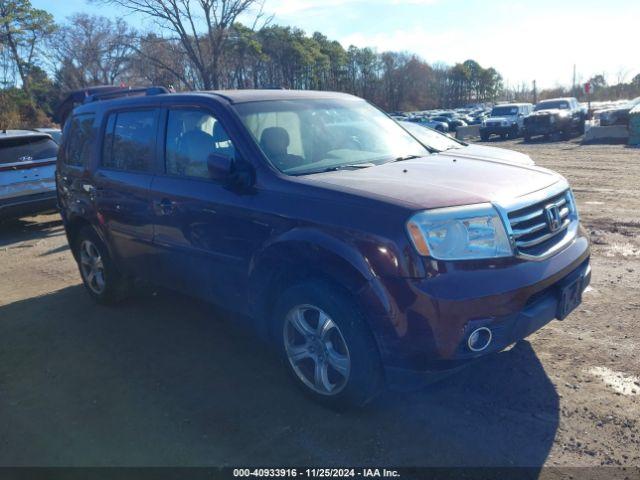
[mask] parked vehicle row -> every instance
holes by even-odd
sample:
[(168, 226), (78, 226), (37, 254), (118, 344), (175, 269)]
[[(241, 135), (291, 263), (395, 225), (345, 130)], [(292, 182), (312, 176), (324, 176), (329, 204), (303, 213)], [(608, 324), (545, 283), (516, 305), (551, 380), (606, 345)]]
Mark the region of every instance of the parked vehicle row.
[(567, 181), (559, 174), (514, 158), (494, 158), (494, 152), (452, 140), (415, 123), (401, 125), (365, 101), (349, 95), (327, 92), (268, 90), (163, 94), (156, 89), (116, 100), (94, 96), (74, 110), (65, 127), (56, 172), (57, 193), (66, 234), (86, 290), (97, 302), (112, 303), (125, 296), (132, 281), (138, 278), (211, 301), (252, 317), (281, 354), (291, 378), (305, 393), (330, 406), (363, 405), (385, 386), (435, 378), (512, 344), (556, 318), (563, 319), (578, 305), (590, 279), (588, 236), (580, 226), (575, 200)]
[[(480, 137), (485, 142), (495, 135), (503, 139), (523, 136), (526, 142), (539, 135), (546, 137), (559, 133), (564, 138), (568, 138), (574, 133), (579, 134), (583, 133), (587, 114), (587, 109), (573, 97), (544, 100), (535, 106), (530, 103), (520, 103), (498, 104), (489, 109), (485, 107), (444, 111), (415, 112), (401, 116), (396, 115), (394, 118), (423, 124), (441, 131), (455, 132), (458, 127), (475, 124), (480, 125)], [(630, 109), (636, 104), (640, 102), (640, 98), (620, 107), (603, 111), (598, 113), (601, 125), (624, 123)], [(433, 122), (447, 123), (447, 129), (433, 125)]]

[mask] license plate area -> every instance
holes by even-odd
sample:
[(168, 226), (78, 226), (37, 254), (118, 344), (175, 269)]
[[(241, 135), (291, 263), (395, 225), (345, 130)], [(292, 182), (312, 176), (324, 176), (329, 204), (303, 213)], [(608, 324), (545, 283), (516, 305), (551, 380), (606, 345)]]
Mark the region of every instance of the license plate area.
[(584, 276), (580, 275), (579, 277), (570, 282), (565, 285), (561, 286), (556, 318), (560, 320), (565, 319), (582, 301), (582, 297), (584, 280)]

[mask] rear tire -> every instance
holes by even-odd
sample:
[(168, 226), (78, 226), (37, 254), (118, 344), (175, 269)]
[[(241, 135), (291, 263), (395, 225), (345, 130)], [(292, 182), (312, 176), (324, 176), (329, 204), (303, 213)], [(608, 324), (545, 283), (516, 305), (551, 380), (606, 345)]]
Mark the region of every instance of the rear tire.
[(109, 254), (108, 250), (94, 229), (90, 227), (84, 227), (75, 238), (74, 247), (74, 252), (83, 283), (89, 294), (99, 304), (114, 304), (125, 298), (130, 283), (116, 268)]
[(315, 400), (331, 408), (340, 409), (363, 406), (381, 392), (384, 383), (382, 369), (376, 343), (361, 313), (351, 298), (342, 290), (323, 280), (309, 280), (291, 287), (283, 293), (276, 306), (273, 333), (287, 370), (298, 387)]
[(531, 142), (531, 137), (532, 139), (531, 135), (525, 133), (524, 136), (524, 142), (528, 143)]
[(485, 142), (488, 141), (490, 136), (487, 134), (481, 134), (480, 136), (481, 140)]

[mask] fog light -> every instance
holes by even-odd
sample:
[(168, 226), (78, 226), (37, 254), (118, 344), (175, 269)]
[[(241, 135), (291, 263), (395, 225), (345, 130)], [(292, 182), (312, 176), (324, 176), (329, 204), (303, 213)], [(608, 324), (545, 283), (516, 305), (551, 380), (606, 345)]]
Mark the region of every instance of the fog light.
[(488, 347), (491, 342), (492, 338), (492, 334), (490, 329), (486, 327), (480, 327), (472, 332), (469, 336), (467, 344), (470, 350), (474, 352), (479, 352), (484, 350)]

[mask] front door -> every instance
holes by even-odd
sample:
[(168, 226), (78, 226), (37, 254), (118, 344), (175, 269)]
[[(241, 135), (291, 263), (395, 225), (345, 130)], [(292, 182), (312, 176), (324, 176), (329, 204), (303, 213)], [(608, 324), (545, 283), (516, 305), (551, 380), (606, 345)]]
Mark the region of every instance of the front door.
[(268, 225), (255, 221), (252, 212), (258, 195), (243, 193), (227, 187), (224, 183), (209, 178), (208, 157), (212, 154), (225, 155), (236, 159), (236, 150), (224, 127), (211, 112), (196, 107), (173, 108), (166, 112), (165, 157), (165, 173), (154, 177), (151, 187), (154, 219), (154, 243), (159, 250), (158, 280), (168, 287), (215, 301), (238, 311), (246, 291), (246, 278), (251, 254), (269, 232)]

